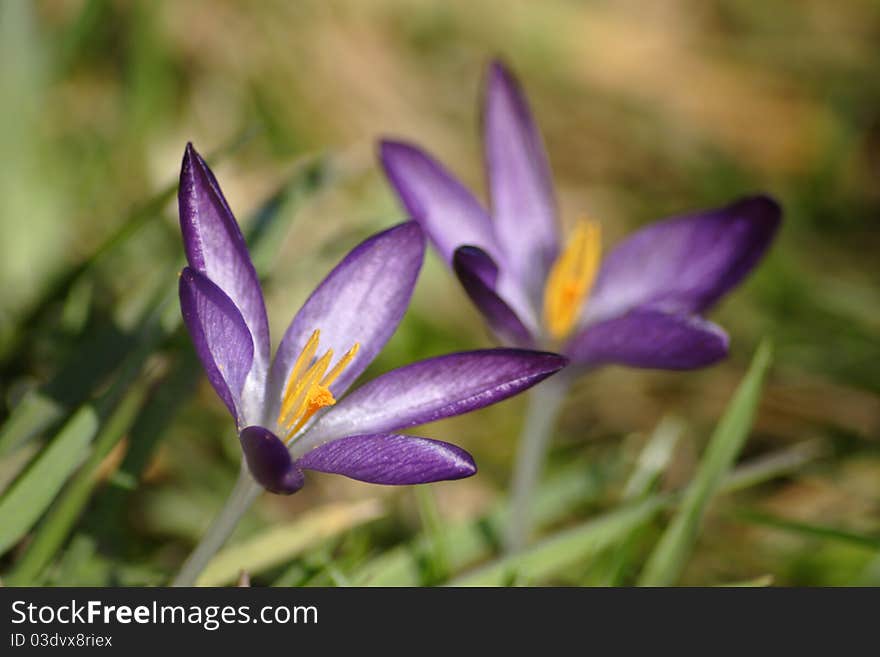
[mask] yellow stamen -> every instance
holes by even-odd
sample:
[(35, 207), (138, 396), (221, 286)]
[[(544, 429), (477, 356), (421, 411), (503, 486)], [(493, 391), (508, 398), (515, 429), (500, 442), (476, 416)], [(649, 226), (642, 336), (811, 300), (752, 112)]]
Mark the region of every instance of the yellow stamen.
[(297, 380), (304, 369), (313, 360), (319, 344), (320, 334), (320, 329), (314, 330), (296, 361), (290, 375), (288, 386), (294, 381)]
[(600, 227), (597, 222), (581, 220), (576, 226), (565, 248), (552, 267), (545, 285), (543, 315), (546, 328), (554, 339), (561, 340), (567, 336), (573, 327), (585, 302), (588, 298), (599, 266), (601, 247), (601, 236)]
[(337, 403), (329, 387), (352, 361), (361, 346), (357, 342), (337, 363), (328, 373), (327, 370), (333, 357), (333, 350), (329, 350), (312, 364), (317, 351), (320, 333), (317, 329), (311, 335), (294, 365), (285, 388), (277, 421), (280, 426), (289, 430), (287, 434), (288, 439), (295, 435), (318, 410)]
[(314, 387), (309, 393), (307, 397), (298, 422), (289, 431), (287, 437), (288, 439), (297, 433), (316, 412), (322, 408), (336, 404), (336, 400), (331, 391), (327, 388), (319, 384)]
[(291, 409), (296, 390), (292, 390), (300, 380), (301, 375), (305, 367), (309, 365), (314, 357), (319, 343), (320, 330), (314, 330), (295, 363), (289, 376), (283, 397), (283, 401), (279, 416), (278, 422), (282, 423), (282, 418), (288, 415)]
[(358, 352), (360, 347), (360, 343), (355, 343), (345, 355), (339, 360), (335, 366), (324, 378), (321, 382), (321, 385), (326, 387), (332, 384), (355, 357)]
[(284, 420), (285, 425), (290, 426), (304, 411), (308, 404), (309, 398), (313, 390), (319, 383), (331, 359), (333, 354), (332, 350), (328, 350), (304, 375), (294, 388), (288, 401), (290, 409), (296, 409), (292, 412), (288, 412)]

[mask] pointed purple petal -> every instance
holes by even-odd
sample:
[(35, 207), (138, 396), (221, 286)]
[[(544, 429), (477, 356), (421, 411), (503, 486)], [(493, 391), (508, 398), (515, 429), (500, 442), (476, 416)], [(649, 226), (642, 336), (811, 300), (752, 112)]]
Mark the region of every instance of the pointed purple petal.
[(508, 398), (533, 386), (564, 367), (567, 362), (565, 358), (555, 354), (514, 349), (491, 349), (444, 355), (414, 363), (389, 372), (365, 384), (344, 398), (317, 421), (305, 437), (304, 449), (309, 445), (357, 433), (378, 433), (395, 431), (475, 410)]
[(657, 222), (637, 232), (616, 247), (603, 262), (594, 290), (586, 306), (585, 322), (590, 323), (624, 313), (630, 309), (648, 304), (675, 313), (698, 313), (706, 309), (744, 278), (763, 256), (776, 233), (781, 219), (781, 207), (773, 200), (763, 195), (740, 200), (722, 208)]
[(350, 478), (371, 483), (390, 485), (407, 485), (459, 479), (471, 476), (478, 471), (471, 455), (459, 447), (441, 441), (412, 436), (395, 434), (372, 434), (351, 436), (328, 442), (308, 452), (296, 463), (300, 468), (344, 475)]
[(497, 60), (490, 65), (484, 104), (484, 136), (485, 158), (491, 198), (491, 209), (498, 241), (509, 263), (534, 302), (540, 301), (546, 276), (558, 252), (559, 229), (550, 168), (541, 136), (533, 120), (524, 94), (517, 79)]
[(213, 174), (205, 162), (192, 146), (188, 144), (183, 158), (179, 190), (179, 213), (185, 251), (190, 266), (217, 284), (238, 308), (254, 339), (257, 359), (264, 371), (268, 363), (270, 349), (268, 323), (261, 289), (242, 234)]
[(253, 339), (239, 311), (235, 305), (217, 285), (201, 274), (188, 267), (181, 272), (179, 283), (179, 291), (182, 316), (209, 380), (236, 420), (241, 422), (242, 414), (241, 393), (253, 362)]
[(487, 213), (474, 196), (439, 163), (417, 147), (401, 142), (383, 141), (380, 146), (380, 159), (389, 180), (411, 218), (420, 223), (444, 260), (450, 264), (456, 248), (463, 245), (478, 246), (498, 260), (498, 255), (491, 221)]
[(331, 387), (335, 395), (340, 396), (369, 364), (395, 331), (409, 303), (424, 256), (425, 245), (423, 232), (415, 222), (406, 222), (371, 237), (352, 250), (315, 290), (294, 318), (281, 343), (272, 367), (269, 390), (277, 407), (291, 369), (313, 331), (320, 328), (319, 354), (333, 348), (335, 362), (357, 342), (361, 346), (356, 356)]
[(506, 344), (522, 347), (534, 347), (534, 341), (529, 331), (511, 307), (495, 292), (498, 270), (490, 256), (476, 247), (464, 246), (456, 250), (453, 260), (454, 269), (467, 294), (483, 315), (493, 332)]
[(641, 308), (633, 310), (625, 315), (591, 325), (571, 340), (566, 352), (574, 364), (592, 367), (607, 364), (619, 364), (633, 367), (676, 370), (694, 369), (710, 365), (725, 357), (728, 351), (728, 337), (720, 327), (699, 317), (670, 314), (654, 309)]
[(294, 464), (287, 446), (272, 432), (260, 426), (249, 426), (241, 431), (239, 438), (250, 473), (257, 482), (268, 491), (278, 494), (289, 495), (299, 490), (304, 485), (304, 478), (300, 469)]

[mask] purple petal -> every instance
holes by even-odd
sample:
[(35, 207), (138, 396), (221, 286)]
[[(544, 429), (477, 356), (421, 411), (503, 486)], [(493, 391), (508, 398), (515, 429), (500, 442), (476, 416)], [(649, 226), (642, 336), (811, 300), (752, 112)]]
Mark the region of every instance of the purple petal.
[(391, 371), (368, 382), (347, 396), (318, 420), (305, 437), (303, 447), (355, 433), (379, 433), (390, 432), (464, 413), (498, 402), (533, 386), (565, 366), (567, 359), (555, 354), (514, 349), (491, 349), (445, 355), (425, 360)]
[(240, 422), (243, 415), (241, 396), (248, 373), (253, 365), (253, 340), (243, 318), (233, 302), (215, 283), (196, 271), (187, 267), (180, 274), (179, 291), (182, 316), (209, 380), (236, 420)]
[(499, 62), (493, 62), (489, 69), (484, 110), (484, 136), (485, 158), (490, 190), (492, 214), (498, 241), (512, 267), (534, 303), (540, 302), (544, 280), (559, 250), (556, 206), (549, 163), (541, 137), (533, 120), (525, 97), (515, 77)]
[(322, 445), (305, 454), (297, 463), (300, 468), (344, 475), (353, 479), (377, 484), (400, 485), (418, 484), (469, 477), (476, 473), (477, 469), (472, 457), (465, 450), (445, 442), (412, 436), (380, 433), (345, 437)]
[(720, 327), (699, 317), (670, 314), (654, 309), (643, 308), (633, 310), (624, 315), (589, 326), (571, 340), (566, 350), (573, 363), (590, 367), (608, 364), (619, 364), (633, 367), (678, 370), (694, 369), (712, 364), (726, 356), (728, 349), (728, 337)]
[(491, 257), (477, 247), (465, 246), (456, 250), (453, 260), (454, 269), (467, 294), (483, 315), (493, 332), (506, 344), (523, 347), (534, 347), (534, 341), (529, 331), (514, 311), (495, 291), (498, 269)]
[(494, 290), (498, 279), (498, 266), (486, 252), (474, 246), (463, 246), (456, 249), (453, 258), (453, 266), (457, 271), (461, 270), (467, 272), (468, 277), (476, 280), (489, 289)]
[(206, 276), (219, 286), (238, 308), (254, 339), (257, 359), (263, 369), (268, 364), (270, 347), (268, 324), (264, 302), (258, 279), (241, 232), (213, 174), (192, 145), (188, 144), (184, 155), (180, 177), (179, 196), (180, 223), (187, 260), (192, 268)]
[(411, 218), (419, 222), (445, 261), (451, 264), (455, 249), (463, 245), (478, 246), (498, 260), (496, 245), (491, 221), (487, 213), (474, 196), (439, 163), (420, 149), (412, 145), (393, 141), (382, 141), (380, 147), (380, 159), (389, 180)]
[(294, 464), (287, 446), (275, 434), (261, 426), (249, 426), (241, 431), (239, 438), (249, 470), (255, 481), (270, 492), (288, 495), (297, 492), (304, 484), (304, 478), (300, 469)]
[(320, 329), (319, 353), (333, 348), (335, 359), (342, 356), (357, 342), (361, 346), (356, 356), (331, 387), (335, 395), (340, 396), (369, 364), (395, 331), (409, 303), (424, 256), (425, 245), (423, 232), (415, 222), (406, 222), (369, 238), (351, 251), (314, 291), (294, 318), (279, 347), (272, 369), (269, 389), (276, 406), (280, 401), (280, 396), (293, 365), (314, 330)]
[(590, 323), (622, 314), (631, 309), (648, 304), (671, 312), (688, 314), (702, 312), (743, 279), (762, 257), (776, 233), (781, 219), (781, 209), (775, 201), (764, 195), (739, 200), (725, 207), (658, 222), (638, 231), (615, 248), (604, 261), (591, 297), (586, 305), (585, 322)]

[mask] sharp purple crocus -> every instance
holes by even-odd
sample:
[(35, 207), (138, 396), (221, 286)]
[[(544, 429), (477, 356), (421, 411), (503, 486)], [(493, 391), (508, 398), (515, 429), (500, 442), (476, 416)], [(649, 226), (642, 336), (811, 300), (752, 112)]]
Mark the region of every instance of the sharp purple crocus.
[(775, 235), (781, 219), (780, 206), (768, 196), (745, 197), (723, 207), (663, 220), (643, 228), (619, 244), (600, 262), (601, 238), (598, 224), (581, 220), (567, 240), (561, 235), (547, 155), (519, 84), (501, 63), (490, 65), (483, 111), (485, 160), (491, 210), (487, 209), (437, 161), (416, 146), (398, 141), (383, 141), (379, 155), (388, 178), (409, 215), (418, 221), (497, 336), (506, 344), (532, 348), (539, 346), (563, 353), (581, 370), (609, 364), (676, 370), (698, 368), (712, 364), (727, 355), (729, 341), (723, 329), (700, 316), (741, 281), (761, 259)]
[(388, 372), (343, 396), (393, 334), (409, 302), (424, 257), (424, 235), (417, 222), (404, 223), (371, 237), (352, 250), (311, 295), (286, 330), (273, 360), (263, 294), (242, 234), (212, 172), (190, 144), (183, 157), (179, 195), (180, 220), (188, 266), (180, 275), (180, 300), (184, 321), (210, 382), (235, 419), (246, 463), (253, 478), (266, 490), (287, 495), (303, 487), (305, 470), (336, 473), (364, 481), (385, 484), (413, 484), (468, 477), (477, 471), (472, 458), (465, 450), (444, 442), (402, 434), (407, 428), (490, 405), (530, 387), (562, 368), (566, 359), (554, 354), (515, 349), (493, 349), (440, 356)]

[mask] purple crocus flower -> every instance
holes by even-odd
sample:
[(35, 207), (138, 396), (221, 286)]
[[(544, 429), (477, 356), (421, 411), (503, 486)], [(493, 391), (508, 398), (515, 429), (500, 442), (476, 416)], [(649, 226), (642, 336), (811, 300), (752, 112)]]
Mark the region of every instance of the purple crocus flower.
[(683, 370), (708, 366), (728, 354), (728, 338), (723, 329), (700, 316), (745, 277), (764, 255), (780, 224), (781, 210), (775, 201), (765, 196), (746, 197), (723, 207), (659, 221), (629, 236), (600, 261), (600, 231), (597, 223), (581, 220), (567, 240), (561, 236), (547, 155), (519, 84), (501, 63), (490, 65), (483, 111), (485, 159), (491, 210), (487, 211), (476, 198), (437, 161), (414, 145), (386, 140), (380, 146), (381, 163), (409, 216), (418, 221), (497, 336), (506, 344), (532, 348), (538, 345), (566, 354), (578, 370), (614, 363), (643, 368)]
[(528, 388), (562, 368), (566, 361), (559, 355), (514, 349), (495, 349), (452, 354), (421, 361), (384, 374), (342, 397), (393, 334), (408, 305), (424, 256), (424, 236), (417, 222), (404, 223), (371, 237), (352, 250), (311, 295), (294, 318), (271, 360), (268, 322), (262, 292), (242, 234), (212, 172), (190, 144), (183, 158), (179, 192), (180, 221), (188, 265), (180, 275), (180, 300), (184, 321), (210, 382), (235, 419), (246, 463), (252, 476), (265, 490), (288, 495), (303, 487), (303, 470), (329, 472), (379, 484), (414, 484), (467, 477), (477, 472), (472, 457), (463, 449), (441, 441), (401, 434), (406, 428), (487, 406)]

